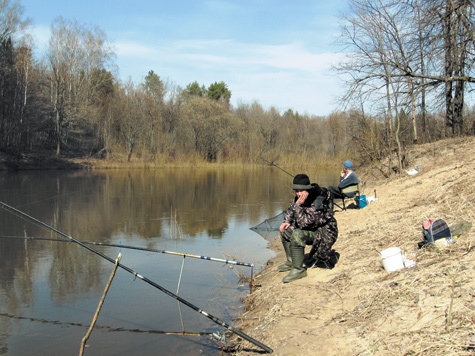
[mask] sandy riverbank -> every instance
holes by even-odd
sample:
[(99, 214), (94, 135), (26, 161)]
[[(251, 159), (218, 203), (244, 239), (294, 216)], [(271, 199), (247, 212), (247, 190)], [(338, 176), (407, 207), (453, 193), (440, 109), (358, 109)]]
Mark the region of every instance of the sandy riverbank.
[[(372, 170), (358, 170), (359, 178), (367, 182), (364, 193), (368, 196), (376, 196), (378, 200), (359, 210), (352, 209), (336, 213), (339, 229), (339, 238), (333, 248), (340, 254), (340, 260), (333, 270), (308, 269), (308, 277), (288, 284), (283, 284), (281, 280), (285, 273), (276, 272), (276, 266), (284, 260), (280, 241), (273, 241), (270, 246), (279, 253), (255, 279), (259, 287), (246, 300), (247, 309), (235, 323), (246, 333), (274, 350), (273, 355), (285, 356), (332, 355), (338, 356), (353, 355), (475, 355), (475, 228), (461, 234), (457, 242), (445, 248), (418, 250), (417, 243), (422, 240), (421, 223), (429, 218), (444, 218), (451, 226), (463, 220), (475, 224), (475, 198), (474, 179), (475, 139), (471, 137), (444, 141), (418, 146), (406, 155), (412, 167), (419, 166), (419, 174), (412, 176), (405, 174), (385, 180)], [(377, 252), (397, 245), (416, 260), (415, 267), (387, 273)], [(259, 355), (262, 350), (246, 341), (237, 344), (236, 355)]]

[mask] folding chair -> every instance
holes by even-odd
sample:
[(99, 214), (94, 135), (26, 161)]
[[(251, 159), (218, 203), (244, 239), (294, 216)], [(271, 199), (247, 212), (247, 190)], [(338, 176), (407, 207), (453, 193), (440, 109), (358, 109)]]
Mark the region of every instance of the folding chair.
[[(359, 209), (360, 208), (359, 201), (360, 198), (359, 185), (352, 185), (341, 190), (341, 192), (345, 195), (341, 198), (336, 198), (332, 200), (332, 211), (334, 210), (334, 206), (336, 206), (342, 210), (343, 211), (347, 210), (346, 209), (345, 199), (356, 199), (357, 203), (357, 209)], [(341, 206), (336, 203), (335, 200), (341, 200)]]

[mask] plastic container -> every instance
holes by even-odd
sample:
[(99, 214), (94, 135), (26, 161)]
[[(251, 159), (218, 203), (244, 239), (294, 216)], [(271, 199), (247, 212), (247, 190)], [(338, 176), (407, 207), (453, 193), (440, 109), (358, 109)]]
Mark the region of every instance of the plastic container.
[(398, 247), (391, 247), (379, 253), (383, 263), (383, 265), (386, 271), (389, 272), (395, 271), (404, 268), (404, 264), (401, 252), (401, 249)]
[[(434, 245), (439, 248), (448, 246), (449, 240), (446, 238), (441, 238), (434, 241)], [(451, 241), (450, 243), (452, 243)]]
[(366, 199), (366, 195), (360, 195), (360, 196), (355, 198), (356, 203), (359, 207), (361, 209), (367, 206), (367, 204), (368, 204)]

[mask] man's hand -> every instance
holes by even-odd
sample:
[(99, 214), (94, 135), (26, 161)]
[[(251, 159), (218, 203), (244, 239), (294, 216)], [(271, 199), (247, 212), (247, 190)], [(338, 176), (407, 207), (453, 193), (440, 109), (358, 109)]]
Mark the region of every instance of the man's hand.
[(283, 222), (280, 226), (279, 231), (282, 232), (289, 227), (290, 227), (290, 224), (286, 222)]
[(297, 193), (298, 199), (296, 202), (297, 204), (301, 204), (300, 205), (304, 203), (309, 194), (309, 192), (305, 190), (306, 191), (301, 191)]

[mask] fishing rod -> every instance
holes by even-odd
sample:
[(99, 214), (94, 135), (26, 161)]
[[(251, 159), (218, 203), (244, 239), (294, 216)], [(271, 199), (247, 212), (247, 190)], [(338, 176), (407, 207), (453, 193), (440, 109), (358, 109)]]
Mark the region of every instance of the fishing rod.
[(260, 156), (257, 156), (261, 159), (268, 163), (270, 164), (268, 165), (274, 166), (287, 174), (292, 177), (294, 177), (293, 175), (282, 168), (278, 166), (273, 162), (271, 162), (267, 160)]
[[(246, 340), (261, 348), (268, 353), (273, 353), (272, 349), (250, 336), (235, 328), (231, 325), (208, 313), (156, 283), (146, 277), (141, 275), (132, 269), (121, 263), (118, 263), (118, 266), (135, 277), (140, 279), (171, 297), (206, 317), (215, 323), (225, 328)], [(2, 202), (0, 202), (0, 206), (6, 210), (20, 217), (25, 218), (41, 226), (45, 227), (58, 234), (83, 247), (110, 262), (116, 265), (116, 260), (108, 256), (80, 241), (35, 218), (21, 211)]]
[[(98, 242), (80, 241), (85, 244), (120, 248), (129, 249), (167, 254), (177, 255), (185, 257), (189, 257), (223, 263), (233, 265), (245, 266), (251, 268), (250, 278), (249, 280), (250, 290), (251, 294), (253, 288), (252, 283), (254, 275), (254, 263), (248, 263), (222, 259), (205, 256), (163, 250), (147, 248), (143, 247), (126, 245), (105, 243)], [(9, 236), (1, 235), (0, 238), (24, 239), (60, 242), (66, 242), (70, 243), (71, 241), (62, 239), (48, 238), (39, 237), (21, 236)]]
[[(215, 258), (211, 257), (171, 251), (155, 249), (148, 248), (137, 246), (124, 245), (120, 244), (115, 244), (96, 242), (83, 241), (77, 240), (85, 244), (120, 248), (137, 250), (167, 254), (177, 255), (186, 257), (190, 257), (200, 259), (218, 262), (234, 265), (244, 266), (253, 268), (255, 265), (252, 263), (238, 262), (238, 261)], [(24, 239), (39, 240), (47, 241), (64, 242), (72, 242), (67, 240), (62, 239), (48, 238), (39, 237), (21, 236), (8, 236), (2, 235), (0, 238)]]

